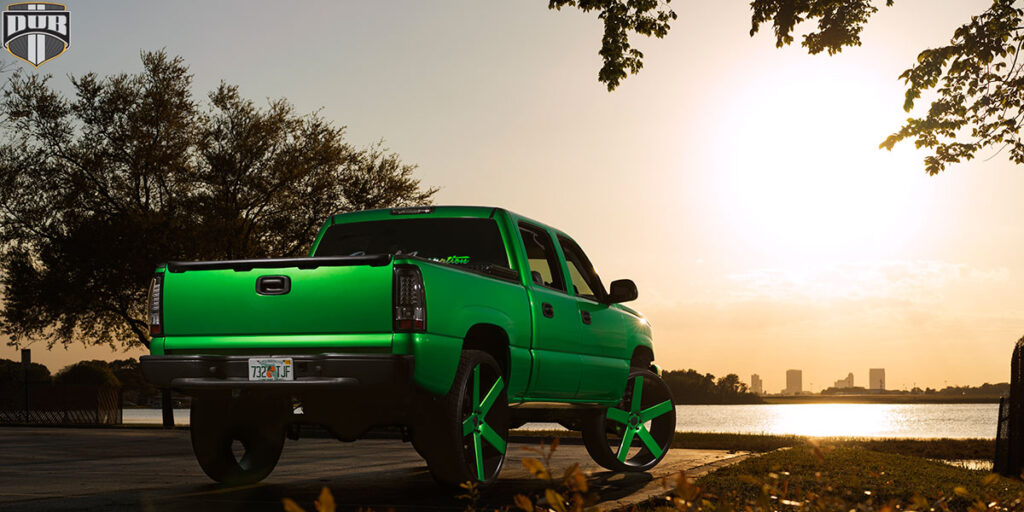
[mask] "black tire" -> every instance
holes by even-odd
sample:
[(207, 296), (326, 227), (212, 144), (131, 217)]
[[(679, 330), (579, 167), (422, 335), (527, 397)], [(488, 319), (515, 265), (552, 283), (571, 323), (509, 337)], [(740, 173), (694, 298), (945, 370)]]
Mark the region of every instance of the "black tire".
[(594, 461), (603, 467), (613, 471), (643, 472), (651, 469), (663, 459), (671, 446), (675, 430), (675, 409), (669, 388), (659, 376), (646, 369), (632, 368), (629, 375), (625, 392), (620, 403), (597, 414), (590, 415), (583, 423), (583, 440), (588, 452)]
[[(204, 472), (213, 480), (228, 485), (243, 485), (259, 482), (268, 476), (277, 464), (283, 448), (286, 431), (286, 414), (290, 413), (289, 404), (283, 399), (258, 400), (217, 395), (193, 397), (190, 416), (190, 428), (192, 444), (195, 456)], [(236, 457), (234, 446), (236, 441), (241, 444), (241, 455)]]
[(432, 476), (444, 487), (454, 488), (468, 480), (483, 485), (491, 484), (497, 477), (504, 462), (508, 438), (509, 415), (506, 384), (500, 367), (492, 356), (483, 351), (465, 350), (462, 355), (452, 386), (448, 394), (433, 401), (421, 417), (414, 434), (417, 449), (426, 459)]

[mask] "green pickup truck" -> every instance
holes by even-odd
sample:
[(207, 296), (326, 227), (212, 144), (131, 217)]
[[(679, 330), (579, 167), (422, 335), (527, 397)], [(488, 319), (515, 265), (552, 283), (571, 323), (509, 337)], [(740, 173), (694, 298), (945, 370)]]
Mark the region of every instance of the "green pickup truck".
[(152, 355), (142, 357), (143, 372), (153, 384), (192, 395), (191, 439), (200, 467), (214, 480), (230, 484), (252, 483), (267, 477), (276, 465), (286, 437), (296, 438), (301, 424), (322, 425), (342, 441), (354, 441), (373, 427), (397, 426), (425, 460), (436, 481), (451, 486), (470, 480), (486, 484), (495, 480), (504, 462), (509, 430), (530, 422), (554, 422), (581, 432), (588, 452), (599, 465), (614, 471), (646, 471), (658, 463), (668, 451), (675, 429), (675, 411), (669, 390), (655, 367), (650, 325), (640, 314), (620, 304), (638, 297), (632, 280), (613, 281), (607, 291), (581, 248), (565, 233), (500, 208), (441, 206), (363, 211), (332, 216), (321, 229), (307, 258), (168, 263), (156, 269), (148, 299)]

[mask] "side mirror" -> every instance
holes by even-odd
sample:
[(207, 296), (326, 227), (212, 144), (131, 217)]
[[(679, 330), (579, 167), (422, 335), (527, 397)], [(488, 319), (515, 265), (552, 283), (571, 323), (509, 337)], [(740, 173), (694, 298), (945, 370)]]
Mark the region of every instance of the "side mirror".
[(605, 302), (610, 304), (626, 302), (638, 299), (638, 291), (634, 282), (628, 279), (623, 279), (614, 281), (610, 285), (610, 290)]

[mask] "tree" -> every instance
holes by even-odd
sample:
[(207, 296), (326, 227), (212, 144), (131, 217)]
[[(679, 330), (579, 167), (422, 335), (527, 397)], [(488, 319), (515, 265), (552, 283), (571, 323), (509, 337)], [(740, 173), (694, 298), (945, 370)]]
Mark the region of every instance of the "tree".
[(661, 376), (672, 392), (674, 404), (715, 404), (762, 403), (761, 397), (748, 392), (746, 384), (742, 383), (736, 374), (729, 374), (716, 380), (715, 376), (709, 373), (703, 375), (692, 369), (685, 370), (667, 371)]
[(92, 73), (72, 79), (74, 94), (70, 100), (52, 89), (48, 78), (14, 73), (0, 102), (0, 114), (7, 119), (0, 143), (0, 283), (4, 289), (0, 329), (15, 345), (34, 338), (67, 345), (78, 339), (85, 343), (129, 346), (148, 343), (143, 296), (155, 266), (163, 261), (300, 255), (306, 252), (323, 220), (331, 214), (363, 208), (429, 203), (437, 188), (422, 188), (412, 174), (416, 166), (404, 164), (380, 143), (359, 150), (346, 143), (343, 130), (315, 113), (301, 115), (283, 98), (261, 107), (241, 96), (237, 87), (222, 83), (203, 104), (192, 97), (192, 77), (182, 59), (160, 51), (142, 53), (143, 72), (102, 77)]
[(80, 386), (97, 387), (120, 388), (121, 384), (105, 361), (97, 360), (84, 360), (65, 367), (54, 376), (54, 383), (63, 386)]
[[(14, 361), (6, 359), (0, 359), (0, 389), (5, 394), (9, 394), (14, 392), (14, 390), (21, 389), (25, 382), (24, 367), (21, 361)], [(31, 363), (29, 368), (28, 381), (31, 383), (49, 383), (51, 379), (49, 370), (46, 366), (36, 363)]]
[(735, 401), (739, 395), (747, 393), (747, 388), (746, 384), (741, 382), (737, 374), (729, 374), (724, 377), (719, 378), (716, 384), (717, 392), (722, 399), (728, 401)]
[[(916, 63), (899, 76), (907, 86), (903, 108), (911, 113), (924, 93), (931, 90), (936, 96), (921, 115), (907, 119), (904, 125), (881, 142), (880, 147), (890, 150), (901, 141), (913, 141), (916, 147), (929, 149), (931, 154), (924, 158), (925, 171), (934, 176), (950, 165), (974, 158), (981, 149), (990, 148), (1008, 149), (1009, 160), (1017, 164), (1024, 163), (1024, 143), (1020, 134), (1024, 108), (1024, 61), (1017, 61), (1024, 42), (1024, 11), (1015, 0), (993, 0), (991, 6), (955, 30), (948, 44), (920, 51)], [(778, 48), (791, 45), (800, 31), (801, 45), (811, 54), (827, 53), (832, 56), (847, 47), (860, 46), (862, 29), (881, 5), (892, 6), (894, 0), (752, 0), (751, 37), (765, 25), (770, 25)], [(592, 3), (551, 0), (550, 6), (572, 5), (585, 10), (600, 9), (606, 22), (606, 35), (602, 42), (601, 54), (606, 58), (599, 80), (613, 90), (628, 73), (637, 73), (642, 67), (642, 54), (631, 49), (625, 35), (629, 27), (615, 31), (616, 23), (610, 24), (604, 12), (629, 12), (633, 18), (642, 18), (651, 32), (636, 32), (662, 37), (668, 32), (676, 14), (654, 2), (627, 2), (633, 11), (623, 11), (625, 6), (614, 0)], [(608, 37), (609, 29), (619, 37)]]
[(604, 30), (600, 52), (604, 64), (598, 74), (598, 80), (606, 85), (609, 91), (614, 90), (627, 75), (638, 73), (643, 66), (643, 53), (632, 47), (629, 38), (629, 33), (662, 38), (668, 33), (670, 27), (669, 23), (677, 18), (676, 13), (668, 7), (670, 0), (584, 0), (549, 0), (549, 9), (559, 10), (563, 7), (575, 7), (584, 12), (598, 12), (598, 17), (604, 22)]
[[(886, 138), (879, 146), (890, 150), (900, 141), (913, 140), (917, 148), (929, 148), (934, 153), (924, 158), (925, 169), (931, 176), (940, 172), (950, 164), (972, 159), (980, 149), (990, 147), (1009, 148), (1009, 159), (1016, 164), (1024, 163), (1024, 143), (1020, 135), (1024, 101), (1024, 62), (1018, 62), (1018, 55), (1024, 42), (1023, 10), (1015, 6), (1016, 0), (994, 0), (990, 7), (955, 30), (949, 44), (920, 51), (916, 64), (899, 75), (907, 86), (903, 108), (910, 113), (925, 91), (934, 90), (937, 96), (922, 117), (910, 117), (900, 129)], [(817, 20), (817, 30), (806, 33), (801, 44), (812, 54), (824, 51), (834, 55), (845, 47), (861, 45), (859, 35), (864, 25), (877, 9), (870, 0), (807, 0), (800, 2), (777, 0), (753, 0), (752, 5), (754, 12), (751, 34), (757, 33), (760, 24), (772, 21), (778, 47), (790, 44), (797, 26), (804, 21)], [(884, 5), (891, 6), (893, 1), (887, 0)]]
[(139, 361), (133, 358), (111, 361), (108, 366), (121, 385), (123, 399), (126, 403), (143, 404), (149, 401), (159, 399), (159, 390), (144, 378)]

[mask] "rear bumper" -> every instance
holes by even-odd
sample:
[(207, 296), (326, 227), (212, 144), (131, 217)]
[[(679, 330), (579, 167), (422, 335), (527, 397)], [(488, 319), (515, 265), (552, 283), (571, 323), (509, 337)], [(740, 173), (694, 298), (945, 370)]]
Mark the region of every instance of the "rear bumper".
[(186, 393), (211, 390), (255, 389), (291, 391), (308, 391), (312, 390), (366, 392), (391, 390), (401, 391), (409, 387), (413, 370), (413, 357), (405, 355), (321, 354), (288, 356), (294, 360), (295, 379), (291, 381), (249, 381), (248, 376), (248, 356), (202, 355), (184, 355), (142, 356), (140, 360), (142, 371), (147, 380), (158, 387), (175, 389)]
[(291, 415), (287, 422), (325, 425), (341, 440), (354, 440), (372, 426), (409, 425), (413, 419), (416, 389), (412, 382), (414, 357), (410, 355), (316, 354), (312, 355), (282, 355), (294, 360), (295, 379), (291, 381), (248, 381), (248, 356), (202, 355), (141, 356), (140, 360), (143, 373), (147, 380), (159, 387), (169, 388), (197, 397), (228, 393), (234, 396), (249, 396), (257, 399), (278, 396), (290, 397), (302, 404), (303, 413)]

